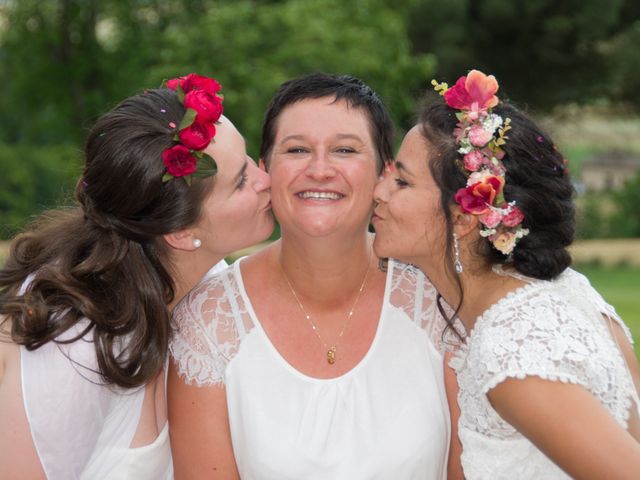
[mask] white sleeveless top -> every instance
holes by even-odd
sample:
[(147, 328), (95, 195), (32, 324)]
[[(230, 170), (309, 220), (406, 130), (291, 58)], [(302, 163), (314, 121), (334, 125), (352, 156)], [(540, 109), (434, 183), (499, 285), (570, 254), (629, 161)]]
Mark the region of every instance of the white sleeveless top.
[(481, 479), (561, 479), (570, 478), (527, 439), (501, 418), (488, 401), (487, 392), (508, 378), (522, 378), (529, 376), (581, 385), (588, 390), (603, 404), (622, 427), (626, 429), (631, 408), (638, 408), (640, 404), (628, 367), (605, 322), (609, 319), (620, 324), (631, 342), (630, 332), (615, 311), (592, 287), (584, 276), (568, 268), (554, 281), (546, 281), (513, 275), (527, 282), (525, 286), (509, 294), (487, 310), (477, 320), (465, 343), (449, 363), (457, 372), (460, 389), (458, 399), (461, 410), (459, 436), (463, 446), (462, 461), (465, 476), (468, 480)]
[(375, 337), (366, 355), (352, 370), (336, 378), (326, 379), (312, 378), (296, 370), (280, 355), (263, 330), (245, 290), (239, 261), (226, 271), (200, 284), (174, 311), (178, 329), (170, 348), (179, 373), (188, 383), (203, 386), (226, 386), (229, 420), (236, 463), (242, 479), (304, 480), (323, 479), (445, 479), (450, 432), (449, 415), (443, 383), (443, 333), (445, 326), (435, 304), (436, 292), (425, 276), (414, 267), (389, 261), (381, 316)]
[[(99, 374), (92, 334), (88, 333), (83, 338), (68, 344), (50, 342), (31, 352), (21, 346), (21, 370), (24, 407), (35, 447), (47, 478), (51, 480), (169, 480), (174, 477), (167, 423), (153, 443), (137, 448), (130, 448), (141, 414), (145, 388), (126, 389), (106, 385)], [(75, 337), (89, 324), (86, 318), (57, 338), (58, 342)], [(223, 259), (208, 272), (207, 277), (227, 267)], [(27, 289), (32, 277), (29, 277), (21, 290), (22, 295)]]
[[(172, 465), (167, 426), (152, 444), (139, 448), (129, 448), (138, 426), (145, 391), (144, 387), (127, 390), (107, 385), (97, 372), (96, 357), (91, 335), (89, 334), (82, 339), (66, 345), (50, 342), (32, 352), (21, 347), (22, 386), (25, 409), (35, 447), (47, 478), (52, 480), (91, 479), (172, 479)], [(77, 324), (58, 339), (70, 338), (88, 324), (86, 320)]]

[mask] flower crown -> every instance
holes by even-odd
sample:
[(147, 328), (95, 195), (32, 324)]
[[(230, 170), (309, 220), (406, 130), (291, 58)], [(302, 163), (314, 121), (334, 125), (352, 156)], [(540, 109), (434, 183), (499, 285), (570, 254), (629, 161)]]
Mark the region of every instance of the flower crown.
[(515, 201), (507, 202), (504, 197), (505, 174), (506, 170), (502, 161), (505, 153), (501, 147), (505, 144), (508, 138), (505, 134), (510, 128), (510, 119), (492, 113), (492, 108), (498, 105), (499, 99), (495, 94), (499, 87), (494, 75), (487, 76), (478, 70), (473, 70), (466, 76), (460, 77), (451, 89), (446, 83), (431, 82), (435, 90), (444, 96), (445, 101), (449, 107), (461, 111), (456, 114), (458, 121), (454, 133), (459, 153), (463, 155), (462, 161), (458, 160), (459, 166), (468, 178), (466, 187), (458, 190), (454, 198), (464, 212), (479, 216), (480, 224), (480, 235), (487, 238), (497, 250), (506, 255), (511, 253), (519, 240), (528, 234), (529, 230), (523, 227), (524, 214), (516, 205)]
[(168, 125), (176, 131), (174, 138), (177, 143), (163, 151), (162, 156), (166, 171), (161, 181), (166, 182), (177, 177), (182, 177), (189, 186), (193, 176), (204, 178), (215, 174), (217, 170), (215, 160), (203, 151), (213, 139), (216, 133), (215, 126), (223, 112), (222, 97), (218, 93), (222, 86), (214, 79), (192, 73), (188, 75), (171, 79), (165, 82), (166, 87), (176, 91), (179, 101), (184, 105), (186, 112), (178, 127), (173, 121)]

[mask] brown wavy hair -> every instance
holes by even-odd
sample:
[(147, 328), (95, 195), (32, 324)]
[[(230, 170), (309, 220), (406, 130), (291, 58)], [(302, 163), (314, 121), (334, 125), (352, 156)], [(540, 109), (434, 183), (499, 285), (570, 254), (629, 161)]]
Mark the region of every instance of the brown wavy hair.
[[(33, 351), (48, 342), (70, 343), (90, 334), (93, 339), (99, 371), (105, 383), (129, 388), (143, 385), (156, 376), (163, 366), (170, 336), (170, 313), (166, 305), (174, 299), (175, 290), (168, 248), (161, 235), (192, 226), (200, 217), (203, 200), (212, 187), (213, 179), (194, 179), (191, 188), (179, 178), (163, 184), (162, 151), (172, 145), (174, 132), (169, 123), (179, 124), (185, 112), (174, 91), (159, 88), (128, 98), (100, 118), (89, 133), (84, 152), (84, 170), (75, 190), (76, 207), (56, 209), (44, 214), (12, 242), (9, 258), (0, 273), (0, 315), (4, 316), (2, 327), (9, 321), (11, 340)], [(84, 319), (88, 319), (79, 333), (63, 340), (59, 337)]]

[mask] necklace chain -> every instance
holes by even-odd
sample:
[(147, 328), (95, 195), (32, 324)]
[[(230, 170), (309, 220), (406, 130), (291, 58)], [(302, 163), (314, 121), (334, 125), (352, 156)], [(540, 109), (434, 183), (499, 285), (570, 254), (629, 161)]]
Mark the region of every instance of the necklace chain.
[(310, 324), (312, 329), (323, 346), (326, 350), (327, 362), (332, 365), (335, 363), (337, 350), (338, 345), (343, 335), (349, 327), (352, 317), (367, 281), (370, 268), (370, 257), (369, 255), (366, 271), (362, 282), (360, 286), (356, 297), (343, 324), (343, 326), (335, 341), (332, 345), (328, 345), (322, 337), (315, 323), (304, 307), (284, 270), (281, 263), (280, 264), (281, 269), (286, 282), (302, 313)]

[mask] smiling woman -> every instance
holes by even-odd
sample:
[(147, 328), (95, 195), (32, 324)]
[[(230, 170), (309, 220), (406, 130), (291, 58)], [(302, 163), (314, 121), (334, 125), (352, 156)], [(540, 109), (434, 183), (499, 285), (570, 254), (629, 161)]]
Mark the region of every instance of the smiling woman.
[(433, 286), (414, 267), (391, 261), (386, 272), (380, 271), (367, 231), (372, 208), (373, 190), (384, 163), (391, 160), (391, 121), (381, 101), (371, 89), (355, 78), (315, 74), (286, 82), (274, 96), (265, 118), (261, 156), (272, 176), (272, 205), (281, 226), (282, 238), (261, 251), (235, 263), (232, 269), (200, 285), (175, 311), (179, 332), (171, 347), (172, 359), (169, 380), (169, 403), (176, 478), (192, 478), (204, 470), (219, 478), (304, 479), (336, 478), (363, 479), (376, 478), (445, 479), (450, 425), (443, 384), (443, 320), (438, 317)]

